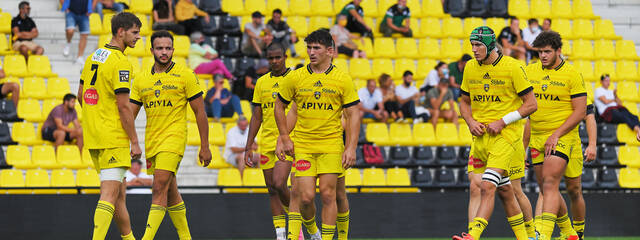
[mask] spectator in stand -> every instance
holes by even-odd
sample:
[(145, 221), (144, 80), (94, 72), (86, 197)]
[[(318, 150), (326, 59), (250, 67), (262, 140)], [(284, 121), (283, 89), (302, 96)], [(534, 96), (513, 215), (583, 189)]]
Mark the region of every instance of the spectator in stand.
[[(242, 43), (242, 47), (241, 52), (248, 56), (252, 56), (263, 57), (263, 51), (266, 47), (271, 42), (272, 38), (271, 33), (267, 30), (266, 26), (262, 22), (263, 15), (258, 11), (252, 12), (252, 22), (246, 23)], [(262, 33), (265, 36), (261, 36)]]
[[(241, 177), (246, 164), (244, 162), (244, 157), (246, 144), (246, 140), (248, 136), (248, 120), (244, 116), (240, 116), (237, 121), (237, 126), (231, 128), (227, 134), (226, 138), (227, 140), (225, 144), (223, 156), (226, 162), (234, 166), (239, 169)], [(260, 158), (260, 154), (254, 153), (254, 156), (247, 159), (251, 159), (255, 161), (253, 165), (256, 166), (260, 166), (256, 161)], [(251, 147), (253, 151), (257, 150), (257, 144), (254, 143)]]
[(117, 2), (113, 0), (93, 0), (93, 6), (94, 12), (99, 14), (102, 20), (103, 16), (103, 9), (108, 9), (113, 11), (117, 13), (122, 12), (124, 9), (124, 4)]
[[(453, 92), (449, 90), (449, 80), (442, 78), (438, 83), (437, 87), (432, 88), (426, 93), (426, 97), (424, 102), (422, 106), (428, 110), (434, 130), (439, 118), (441, 118), (447, 121), (452, 122), (458, 127), (458, 115), (455, 110), (455, 105)], [(449, 103), (449, 108), (446, 110), (442, 110), (442, 108), (445, 103)]]
[(622, 101), (617, 97), (617, 89), (610, 90), (610, 77), (607, 73), (601, 76), (601, 84), (602, 86), (596, 89), (594, 95), (595, 101), (595, 105), (601, 118), (604, 122), (617, 124), (624, 123), (628, 125), (636, 134), (636, 139), (640, 142), (640, 123), (637, 116), (630, 113), (627, 108), (622, 105)]
[(172, 0), (160, 0), (153, 5), (153, 23), (152, 28), (154, 31), (161, 30), (167, 30), (172, 32), (178, 35), (184, 35), (185, 30), (183, 26), (175, 22), (174, 15)]
[(510, 26), (503, 28), (498, 37), (498, 43), (501, 45), (504, 55), (510, 56), (518, 59), (522, 61), (526, 61), (526, 51), (524, 42), (522, 38), (522, 31), (519, 27), (519, 20), (516, 18), (510, 18)]
[(471, 60), (471, 56), (467, 54), (464, 54), (459, 61), (453, 62), (448, 65), (449, 81), (449, 85), (450, 89), (453, 93), (454, 99), (457, 103), (458, 98), (460, 95), (460, 87), (462, 82), (463, 76), (464, 68), (469, 60)]
[[(412, 37), (412, 31), (410, 28), (410, 9), (406, 6), (407, 0), (398, 0), (397, 4), (395, 4), (388, 9), (385, 15), (380, 24), (380, 32), (386, 37), (390, 37), (394, 33), (399, 33), (406, 37)], [(402, 24), (404, 20), (404, 25)]]
[[(17, 110), (17, 107), (19, 99), (20, 91), (20, 87), (18, 83), (11, 82), (7, 82), (5, 81), (4, 83), (0, 83), (0, 99), (3, 99), (8, 96), (8, 93), (12, 95), (11, 99), (12, 99), (15, 109)], [(0, 79), (2, 79), (6, 77), (6, 75), (4, 71), (0, 65)]]
[(189, 35), (194, 32), (198, 31), (202, 32), (202, 27), (201, 23), (196, 16), (204, 17), (205, 21), (209, 23), (210, 17), (207, 13), (198, 9), (196, 5), (190, 0), (179, 0), (175, 7), (175, 17), (179, 24), (183, 26), (185, 30), (185, 34)]
[(397, 97), (398, 104), (402, 112), (405, 117), (414, 118), (414, 122), (419, 119), (416, 119), (416, 114), (415, 107), (420, 97), (420, 94), (418, 90), (413, 84), (413, 73), (407, 70), (403, 74), (403, 84), (395, 88), (395, 94)]
[(363, 8), (359, 5), (363, 0), (354, 0), (344, 6), (339, 15), (347, 15), (347, 22), (346, 27), (350, 32), (359, 34), (363, 37), (370, 37), (373, 41), (373, 36), (371, 27), (367, 25), (364, 19), (364, 13)]
[(62, 6), (61, 10), (66, 13), (66, 38), (67, 42), (63, 49), (63, 54), (66, 58), (70, 53), (71, 43), (76, 27), (78, 28), (80, 36), (77, 55), (75, 63), (80, 65), (84, 64), (84, 60), (83, 56), (87, 41), (87, 38), (90, 33), (89, 16), (92, 12), (92, 0), (59, 0)]
[[(142, 171), (142, 162), (137, 159), (131, 161), (131, 168), (126, 171), (125, 176), (127, 182), (127, 186), (145, 187), (143, 186), (151, 187), (153, 180), (153, 175), (149, 175)], [(128, 188), (127, 193), (140, 194), (150, 194), (152, 189), (148, 188), (147, 189), (141, 188), (134, 188), (129, 190)]]
[(294, 45), (298, 40), (295, 32), (282, 18), (282, 13), (280, 9), (274, 9), (272, 15), (272, 19), (269, 20), (266, 25), (267, 31), (271, 32), (273, 39), (272, 41), (280, 43), (285, 49), (289, 49), (292, 57), (298, 56), (295, 50)]
[(30, 11), (30, 7), (29, 2), (23, 1), (19, 3), (19, 14), (11, 20), (11, 24), (13, 45), (13, 50), (18, 52), (24, 56), (26, 61), (28, 61), (29, 52), (36, 55), (42, 55), (44, 51), (42, 47), (32, 41), (34, 38), (38, 37), (39, 34), (34, 21), (29, 17)]
[(347, 23), (347, 16), (340, 14), (337, 18), (337, 23), (329, 30), (332, 36), (337, 47), (337, 51), (336, 56), (337, 58), (337, 54), (344, 54), (351, 57), (356, 58), (366, 58), (366, 54), (364, 51), (358, 50), (358, 47), (352, 39), (359, 39), (362, 41), (359, 36), (350, 33), (345, 27)]
[(244, 77), (244, 82), (239, 82), (236, 86), (240, 85), (242, 86), (236, 88), (240, 90), (241, 91), (239, 93), (235, 93), (242, 99), (247, 100), (252, 100), (253, 96), (253, 91), (254, 91), (257, 80), (262, 74), (258, 74), (255, 68), (251, 67), (246, 70)]
[[(60, 145), (64, 144), (65, 141), (70, 142), (75, 139), (79, 150), (82, 151), (83, 143), (83, 138), (82, 129), (77, 117), (77, 113), (75, 109), (76, 96), (69, 93), (64, 96), (62, 104), (57, 106), (52, 109), (42, 127), (41, 133), (42, 135), (42, 139), (53, 142), (56, 149)], [(68, 124), (73, 124), (73, 127), (72, 127)]]
[(420, 92), (423, 94), (427, 92), (429, 90), (434, 87), (439, 83), (441, 79), (448, 79), (448, 67), (446, 63), (442, 62), (438, 62), (436, 66), (430, 71), (424, 81), (420, 87)]
[(386, 122), (389, 114), (385, 110), (383, 103), (383, 96), (381, 90), (376, 87), (376, 81), (370, 78), (367, 82), (367, 86), (358, 90), (358, 94), (361, 102), (360, 106), (359, 104), (361, 118), (371, 118), (382, 122)]
[(545, 18), (543, 22), (542, 29), (542, 31), (550, 31), (551, 29), (552, 20), (548, 18)]
[(538, 57), (538, 53), (536, 48), (532, 47), (533, 42), (536, 38), (542, 31), (542, 30), (539, 25), (538, 20), (534, 18), (528, 20), (528, 28), (527, 28), (522, 31), (522, 36), (527, 52), (527, 60)]
[(401, 110), (398, 103), (397, 98), (395, 94), (395, 86), (392, 80), (390, 75), (386, 74), (382, 74), (379, 78), (378, 81), (383, 98), (383, 104), (384, 108), (392, 119), (397, 122), (404, 120), (404, 115)]
[(195, 74), (222, 74), (226, 78), (232, 80), (235, 78), (229, 71), (222, 61), (218, 57), (217, 51), (213, 49), (210, 45), (206, 44), (204, 36), (201, 32), (193, 32), (190, 37), (192, 43), (189, 50), (189, 67), (194, 70)]
[(217, 74), (213, 77), (215, 82), (213, 87), (208, 91), (205, 100), (206, 109), (208, 117), (213, 117), (216, 122), (220, 120), (221, 117), (232, 117), (235, 111), (239, 116), (243, 116), (243, 113), (240, 102), (240, 98), (236, 95), (232, 94), (231, 91), (223, 86), (224, 79), (222, 75)]

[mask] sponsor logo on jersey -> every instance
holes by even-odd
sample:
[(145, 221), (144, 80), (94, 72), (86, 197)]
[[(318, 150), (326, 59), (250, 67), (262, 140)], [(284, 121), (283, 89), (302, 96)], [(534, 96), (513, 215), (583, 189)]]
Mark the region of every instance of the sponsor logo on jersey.
[(506, 83), (502, 80), (491, 80), (491, 84), (498, 85), (503, 85)]
[(540, 154), (540, 153), (537, 149), (533, 148), (530, 149), (531, 153), (531, 157), (534, 159), (537, 158)]
[(473, 101), (480, 102), (502, 102), (499, 96), (491, 95), (474, 95), (473, 97)]
[(490, 88), (490, 84), (484, 84), (484, 91), (487, 92), (488, 92)]
[(324, 93), (332, 94), (336, 94), (336, 91), (332, 89), (323, 88), (322, 91)]
[(263, 155), (261, 155), (260, 158), (260, 164), (263, 165), (268, 163), (269, 159), (267, 156)]
[(170, 100), (153, 100), (155, 101), (150, 101), (146, 103), (145, 104), (145, 108), (165, 107), (173, 107), (173, 105)]
[(151, 169), (152, 165), (152, 162), (150, 161), (146, 161), (146, 169)]
[(318, 80), (314, 85), (314, 87), (322, 87), (323, 86), (320, 80)]
[(560, 101), (559, 97), (555, 95), (549, 94), (534, 93), (534, 95), (537, 99), (541, 100), (556, 101)]
[(485, 76), (484, 74), (483, 79), (491, 79), (490, 75), (487, 73), (489, 72), (485, 73)]
[(297, 171), (304, 171), (308, 170), (311, 166), (311, 163), (309, 161), (305, 160), (297, 160), (295, 166)]
[(262, 104), (262, 108), (266, 109), (270, 108), (274, 108), (274, 103), (272, 102), (267, 102)]
[(469, 83), (472, 84), (482, 84), (482, 81), (478, 80), (477, 80), (471, 79), (473, 80), (469, 80)]
[(320, 99), (321, 95), (321, 92), (317, 91), (313, 93), (315, 94), (314, 95), (315, 99)]
[(95, 105), (98, 103), (99, 97), (97, 90), (93, 88), (90, 88), (86, 90), (83, 95), (84, 99), (84, 102), (89, 105)]
[(164, 90), (174, 90), (178, 89), (178, 87), (174, 85), (163, 85), (162, 88)]
[(558, 86), (565, 87), (566, 85), (564, 83), (556, 81), (551, 81), (550, 84), (554, 86)]
[(101, 49), (96, 50), (92, 56), (92, 61), (103, 63), (107, 60), (111, 52), (111, 51), (105, 49), (99, 48)]
[(519, 167), (512, 167), (511, 169), (510, 167), (509, 174), (510, 176), (516, 174), (522, 173), (523, 171), (523, 169)]
[(329, 103), (302, 103), (301, 108), (301, 109), (320, 110), (334, 110), (333, 106)]
[(131, 73), (127, 70), (120, 70), (119, 73), (119, 81), (122, 82), (129, 82), (130, 74)]

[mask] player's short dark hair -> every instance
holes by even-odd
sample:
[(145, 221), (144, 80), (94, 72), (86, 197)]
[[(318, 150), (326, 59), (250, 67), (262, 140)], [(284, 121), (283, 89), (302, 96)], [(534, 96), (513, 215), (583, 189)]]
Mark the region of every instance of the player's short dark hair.
[(155, 31), (151, 36), (151, 40), (150, 38), (151, 43), (151, 47), (153, 48), (154, 40), (157, 38), (170, 38), (173, 44), (174, 39), (173, 37), (168, 31), (164, 30), (158, 30), (160, 31)]
[(322, 45), (328, 48), (329, 47), (334, 47), (334, 42), (332, 36), (328, 30), (324, 29), (320, 29), (314, 31), (307, 36), (304, 40), (306, 44), (315, 43)]
[(407, 70), (403, 73), (403, 77), (409, 76), (409, 75), (413, 76), (413, 73), (411, 71)]
[(138, 159), (132, 159), (131, 161), (131, 165), (132, 164), (136, 163), (142, 165), (142, 161)]
[(19, 4), (19, 9), (21, 9), (26, 6), (29, 6), (30, 5), (29, 2), (25, 1), (21, 1)]
[(538, 20), (534, 18), (532, 18), (528, 20), (528, 24), (530, 25), (534, 23), (538, 23)]
[(66, 93), (68, 94), (65, 94), (63, 98), (63, 102), (65, 102), (71, 100), (75, 100), (77, 98), (76, 95), (70, 93)]
[(122, 12), (117, 14), (111, 19), (111, 30), (113, 35), (117, 34), (118, 29), (123, 28), (125, 31), (130, 29), (133, 27), (141, 27), (141, 22), (139, 18), (133, 14), (131, 13), (126, 12)]
[(441, 61), (439, 61), (434, 68), (435, 69), (437, 70), (439, 68), (446, 64), (447, 63), (445, 63)]
[(545, 18), (544, 21), (548, 21), (550, 25), (552, 24), (552, 20), (549, 18)]
[(542, 48), (548, 46), (550, 46), (552, 49), (557, 50), (562, 47), (562, 39), (559, 33), (558, 33), (554, 31), (547, 31), (539, 34), (536, 38), (532, 44), (534, 48)]
[(282, 11), (278, 8), (277, 8), (273, 10), (272, 14), (278, 13), (278, 14), (282, 15)]
[(274, 41), (268, 45), (266, 50), (269, 51), (274, 51), (281, 50), (284, 56), (286, 51), (284, 47), (281, 43)]

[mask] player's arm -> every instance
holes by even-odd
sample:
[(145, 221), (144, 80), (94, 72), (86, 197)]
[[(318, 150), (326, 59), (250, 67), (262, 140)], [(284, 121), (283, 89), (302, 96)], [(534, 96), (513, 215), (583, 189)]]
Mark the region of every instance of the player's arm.
[(54, 121), (56, 125), (56, 128), (62, 130), (66, 132), (70, 132), (73, 130), (63, 124), (63, 122), (61, 118), (54, 118)]
[(81, 79), (79, 85), (78, 89), (77, 98), (78, 102), (80, 105), (82, 107), (84, 95), (83, 97), (83, 82)]
[[(585, 160), (588, 162), (595, 160), (596, 155), (597, 133), (597, 126), (595, 118), (595, 114), (592, 112), (588, 114), (587, 113), (584, 119), (585, 120), (588, 137), (588, 145), (584, 153), (586, 158)], [(593, 104), (589, 106), (593, 107)]]
[(355, 8), (353, 8), (349, 10), (349, 14), (353, 17), (364, 26), (369, 30), (370, 30), (370, 28), (366, 23), (362, 17), (357, 12)]
[(131, 143), (131, 151), (133, 159), (139, 159), (141, 155), (141, 151), (138, 140), (137, 134), (135, 130), (134, 122), (133, 113), (129, 105), (129, 96), (128, 92), (121, 92), (116, 94), (116, 101), (121, 124), (123, 128), (127, 134)]
[[(252, 147), (255, 142), (255, 139), (260, 128), (263, 120), (261, 104), (252, 103), (254, 106), (249, 128), (248, 136), (246, 141), (246, 145), (244, 149), (245, 154), (244, 155), (245, 164), (251, 167), (255, 167), (251, 158)], [(254, 91), (257, 93), (259, 91)], [(255, 94), (254, 97), (255, 99)]]
[(140, 183), (141, 186), (151, 186), (153, 181), (153, 179), (151, 178), (137, 178), (139, 183)]
[(346, 134), (345, 151), (342, 162), (343, 168), (347, 169), (355, 164), (356, 155), (355, 152), (356, 150), (361, 121), (358, 107), (354, 106), (351, 106), (344, 109), (344, 116), (346, 124), (345, 129)]
[(286, 117), (288, 131), (289, 135), (293, 130), (295, 127), (295, 126), (297, 119), (297, 104), (294, 102), (292, 102), (290, 108), (290, 109)]
[(286, 161), (285, 153), (287, 155), (294, 156), (293, 142), (291, 140), (289, 136), (289, 130), (285, 113), (286, 106), (288, 105), (288, 102), (283, 102), (285, 101), (279, 94), (275, 101), (274, 108), (274, 115), (279, 134), (276, 146), (276, 154), (279, 160)]
[(525, 149), (527, 148), (530, 142), (531, 131), (530, 120), (527, 118), (525, 121), (523, 137), (523, 144)]

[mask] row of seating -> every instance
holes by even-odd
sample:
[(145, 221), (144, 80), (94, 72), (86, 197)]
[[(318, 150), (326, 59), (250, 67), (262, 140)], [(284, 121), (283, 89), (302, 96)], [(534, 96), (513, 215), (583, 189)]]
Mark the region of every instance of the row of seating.
[[(18, 117), (32, 123), (40, 123), (46, 121), (47, 118), (52, 109), (62, 103), (62, 99), (47, 99), (43, 101), (42, 108), (38, 100), (32, 99), (23, 99), (18, 102), (18, 107), (17, 111)], [(78, 118), (81, 119), (82, 112), (79, 104), (76, 104), (75, 107)]]
[(520, 18), (541, 17), (547, 18), (551, 17), (562, 18), (583, 18), (596, 19), (600, 17), (594, 15), (591, 2), (590, 0), (571, 0), (573, 1), (565, 0), (509, 0), (508, 5), (508, 9), (509, 15), (516, 16)]
[[(37, 169), (27, 170), (23, 176), (23, 171), (13, 169), (11, 170), (2, 170), (0, 173), (0, 187), (7, 187), (26, 188), (24, 189), (14, 189), (0, 190), (0, 194), (75, 194), (79, 191), (76, 189), (55, 189), (55, 187), (100, 187), (100, 182), (99, 177), (96, 171), (92, 169), (78, 169), (74, 175), (74, 171), (67, 169), (60, 169), (52, 170), (50, 174), (45, 170)], [(87, 194), (99, 194), (100, 189), (82, 189), (80, 193)], [(31, 187), (54, 187), (51, 189), (27, 189)]]
[(375, 143), (376, 145), (385, 146), (459, 146), (471, 144), (471, 135), (466, 124), (462, 123), (459, 126), (459, 131), (453, 123), (441, 123), (436, 125), (435, 132), (432, 123), (420, 123), (411, 125), (407, 124), (394, 123), (390, 124), (388, 129), (386, 123), (371, 123), (366, 125), (366, 137), (367, 141)]
[(30, 152), (28, 147), (24, 145), (11, 145), (7, 146), (6, 159), (7, 163), (18, 169), (32, 169), (36, 168), (47, 169), (58, 169), (62, 168), (73, 169), (83, 169), (93, 167), (93, 165), (88, 150), (85, 149), (82, 157), (77, 146), (73, 145), (62, 145), (58, 147), (57, 152), (52, 145), (43, 145), (33, 146)]
[(4, 59), (4, 66), (3, 68), (7, 76), (26, 77), (36, 76), (37, 77), (57, 77), (57, 75), (51, 71), (51, 65), (48, 57), (43, 55), (33, 55), (29, 57), (29, 61), (27, 65), (27, 63), (22, 55), (7, 55)]
[(20, 99), (37, 99), (41, 100), (50, 99), (62, 99), (64, 95), (71, 92), (69, 82), (67, 78), (55, 77), (51, 77), (47, 78), (46, 83), (44, 78), (40, 77), (27, 77), (21, 80), (20, 78), (16, 77), (8, 77), (2, 80), (3, 83), (7, 82), (11, 82), (16, 83), (20, 86)]

